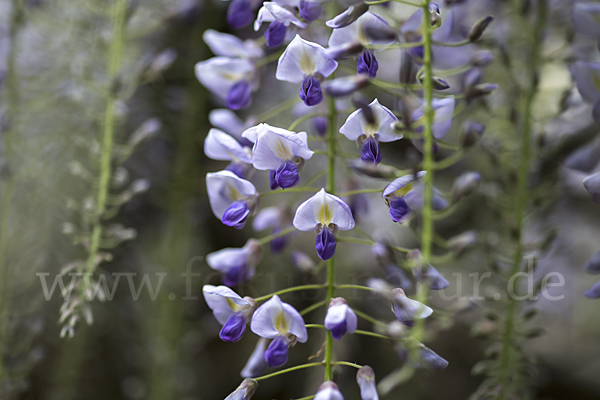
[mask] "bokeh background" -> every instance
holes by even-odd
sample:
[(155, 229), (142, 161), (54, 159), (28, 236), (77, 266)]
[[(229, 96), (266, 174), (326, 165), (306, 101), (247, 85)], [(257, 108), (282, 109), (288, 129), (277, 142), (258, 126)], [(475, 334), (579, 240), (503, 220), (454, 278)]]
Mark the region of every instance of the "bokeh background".
[[(109, 1), (83, 0), (0, 0), (0, 75), (1, 189), (4, 196), (0, 215), (6, 240), (2, 249), (2, 364), (1, 399), (85, 400), (104, 399), (223, 399), (241, 382), (240, 373), (257, 340), (248, 334), (237, 344), (223, 343), (217, 336), (220, 328), (201, 296), (201, 284), (220, 282), (203, 260), (205, 255), (222, 248), (242, 246), (249, 237), (261, 237), (249, 226), (239, 231), (224, 226), (211, 214), (203, 176), (224, 166), (203, 155), (203, 141), (209, 129), (208, 111), (219, 106), (194, 76), (194, 64), (213, 56), (201, 38), (206, 29), (229, 32), (225, 16), (228, 3), (214, 0), (142, 0), (129, 2), (126, 45), (120, 79), (123, 86), (135, 88), (125, 101), (118, 103), (116, 144), (125, 144), (142, 123), (155, 118), (156, 133), (142, 142), (115, 173), (114, 186), (145, 178), (151, 187), (123, 205), (111, 222), (135, 229), (136, 237), (112, 249), (113, 260), (102, 264), (100, 273), (127, 272), (150, 275), (155, 284), (157, 272), (167, 274), (155, 299), (145, 291), (134, 301), (127, 285), (119, 285), (112, 301), (93, 302), (93, 325), (81, 324), (72, 338), (60, 338), (59, 310), (63, 300), (57, 293), (47, 302), (36, 273), (43, 272), (54, 278), (61, 268), (84, 254), (72, 229), (79, 221), (79, 206), (90, 198), (94, 181), (80, 172), (92, 165), (102, 126), (107, 56), (111, 24), (106, 12)], [(551, 250), (541, 257), (536, 274), (558, 271), (565, 276), (565, 286), (550, 291), (564, 300), (536, 302), (540, 312), (533, 325), (545, 328), (542, 337), (524, 343), (523, 351), (538, 361), (529, 381), (532, 399), (600, 399), (600, 323), (598, 303), (583, 297), (582, 292), (596, 281), (580, 268), (600, 246), (600, 210), (580, 184), (585, 174), (560, 166), (564, 154), (545, 162), (540, 156), (536, 173), (546, 193), (537, 217), (528, 223), (528, 237), (536, 241), (555, 229), (559, 232)], [(553, 144), (574, 133), (587, 131), (586, 142), (594, 141), (598, 131), (590, 120), (590, 107), (580, 100), (568, 70), (569, 59), (595, 51), (595, 41), (576, 37), (570, 24), (570, 1), (550, 1), (551, 28), (546, 34), (547, 54), (570, 46), (568, 57), (549, 59), (541, 71), (540, 92), (534, 108), (534, 121), (544, 121), (544, 141)], [(473, 366), (485, 356), (486, 340), (473, 333), (483, 320), (485, 307), (475, 304), (455, 316), (439, 319), (439, 332), (427, 344), (451, 364), (443, 371), (421, 371), (385, 399), (467, 399), (484, 379), (471, 373)], [(258, 269), (265, 277), (239, 290), (253, 296), (294, 284), (320, 282), (321, 276), (304, 274), (293, 266), (289, 251), (299, 249), (311, 254), (313, 237), (309, 233), (294, 235), (291, 248), (276, 256), (266, 254)], [(464, 26), (489, 13), (497, 17), (487, 44), (501, 59), (504, 45), (517, 67), (526, 50), (518, 50), (520, 44), (508, 1), (468, 1), (465, 6)], [(471, 111), (489, 126), (486, 138), (518, 148), (511, 126), (500, 112), (491, 116), (488, 110), (511, 104), (510, 78), (498, 60), (486, 71), (486, 78), (501, 87), (486, 105)], [(356, 334), (336, 344), (337, 357), (373, 366), (379, 379), (397, 369), (402, 363), (388, 343)], [(446, 238), (470, 228), (489, 233), (498, 220), (483, 195), (474, 194), (463, 203), (456, 214), (436, 228)], [(320, 371), (305, 370), (261, 383), (256, 399), (291, 399), (313, 394), (323, 378)], [(405, 247), (418, 244), (414, 235), (388, 221), (387, 211), (377, 194), (369, 195), (370, 211), (360, 219), (365, 232), (386, 231)], [(377, 267), (368, 247), (347, 245), (338, 260), (340, 279), (349, 282), (359, 276), (378, 276)], [(294, 85), (275, 82), (271, 63), (261, 90), (243, 116), (261, 113), (297, 94)], [(480, 170), (485, 178), (495, 172), (487, 151), (471, 151), (460, 163), (439, 175), (437, 185), (448, 190), (457, 174), (467, 169)], [(483, 245), (442, 270), (448, 276), (459, 271), (468, 289), (468, 273), (490, 270)], [(386, 146), (384, 156), (403, 166), (411, 155), (411, 146), (401, 141)], [(292, 349), (288, 366), (300, 363), (320, 349), (320, 339)], [(383, 317), (389, 313), (386, 303), (358, 297), (363, 311)], [(337, 378), (341, 388), (355, 388), (354, 371), (341, 369)], [(315, 298), (289, 295), (286, 299), (299, 308), (308, 307)], [(188, 265), (198, 275), (188, 288), (182, 276)], [(559, 115), (561, 95), (570, 92), (569, 109)], [(458, 300), (444, 301), (436, 295), (432, 303), (449, 310)], [(271, 117), (271, 124), (289, 125), (289, 114)], [(262, 205), (277, 205), (286, 195), (264, 197)], [(250, 28), (237, 33), (250, 39), (261, 36)], [(359, 399), (357, 390), (343, 389), (347, 400)], [(317, 162), (302, 173), (308, 176), (324, 167)], [(449, 137), (457, 139), (461, 122), (458, 118)], [(364, 180), (364, 186), (381, 187), (383, 182)], [(319, 324), (322, 310), (306, 319)], [(265, 176), (256, 186), (266, 190)]]

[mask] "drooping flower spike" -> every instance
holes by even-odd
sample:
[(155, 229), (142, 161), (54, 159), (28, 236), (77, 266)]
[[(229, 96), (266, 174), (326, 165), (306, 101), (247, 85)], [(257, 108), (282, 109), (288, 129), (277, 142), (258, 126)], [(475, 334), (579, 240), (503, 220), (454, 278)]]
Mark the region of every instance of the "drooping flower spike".
[(361, 400), (380, 400), (377, 392), (375, 378), (375, 374), (373, 370), (370, 366), (362, 366), (358, 371), (356, 377), (360, 390)]
[(321, 259), (326, 260), (331, 258), (335, 252), (336, 246), (335, 233), (338, 229), (343, 231), (353, 229), (355, 224), (350, 207), (339, 198), (333, 195), (326, 193), (324, 188), (319, 192), (303, 203), (299, 206), (294, 217), (293, 224), (299, 231), (313, 231), (317, 232), (316, 242), (315, 246), (317, 253)]
[(339, 297), (331, 300), (329, 306), (324, 322), (325, 328), (330, 331), (333, 338), (339, 341), (346, 332), (351, 334), (356, 330), (357, 324), (357, 317), (353, 310), (348, 305), (344, 298)]
[(253, 277), (255, 273), (255, 269), (262, 255), (262, 251), (259, 245), (252, 239), (247, 242), (245, 246), (241, 248), (227, 248), (208, 254), (206, 260), (208, 265), (213, 269), (223, 274), (222, 281), (224, 285), (231, 286), (238, 285), (247, 281)]
[(234, 110), (245, 108), (250, 104), (252, 91), (255, 89), (255, 74), (256, 70), (254, 64), (247, 59), (224, 57), (219, 56), (197, 63), (195, 67), (196, 77), (211, 93), (225, 102), (227, 107)]
[(314, 152), (308, 148), (307, 136), (306, 132), (295, 133), (284, 129), (270, 126), (266, 124), (260, 124), (245, 131), (242, 136), (254, 144), (252, 155), (252, 163), (255, 168), (259, 170), (270, 170), (271, 190), (280, 187), (284, 189), (295, 186), (300, 180), (299, 169), (305, 161), (311, 158)]
[(391, 291), (391, 307), (398, 321), (408, 326), (413, 326), (418, 319), (424, 319), (430, 316), (434, 312), (431, 308), (415, 300), (408, 298), (402, 289), (397, 288)]
[(252, 299), (248, 297), (242, 298), (230, 288), (226, 286), (220, 286), (204, 285), (203, 290), (203, 294), (206, 302), (213, 312), (214, 316), (223, 327), (220, 332), (219, 337), (223, 340), (229, 342), (236, 342), (240, 340), (245, 331), (246, 325), (256, 307), (256, 302)]
[[(331, 34), (328, 44), (330, 48), (341, 48), (350, 44), (357, 43), (365, 47), (372, 44), (380, 44), (382, 45), (395, 43), (395, 39), (372, 40), (366, 31), (367, 29), (388, 31), (387, 30), (391, 29), (388, 23), (384, 19), (377, 15), (370, 12), (366, 12), (355, 21), (348, 26), (336, 29)], [(357, 74), (366, 74), (372, 78), (376, 77), (379, 65), (374, 53), (370, 50), (364, 49), (358, 58), (357, 69)]]
[(211, 207), (214, 215), (222, 221), (226, 225), (239, 229), (244, 228), (247, 218), (256, 211), (259, 201), (259, 197), (255, 187), (251, 182), (240, 178), (231, 171), (220, 171), (215, 173), (208, 173), (206, 178), (207, 190)]
[(403, 223), (409, 220), (411, 213), (411, 208), (404, 197), (411, 191), (413, 181), (422, 177), (427, 173), (425, 171), (421, 171), (413, 175), (406, 175), (396, 179), (392, 182), (383, 190), (382, 195), (385, 202), (389, 208), (389, 214), (394, 222)]
[(204, 151), (207, 157), (215, 160), (228, 161), (232, 162), (225, 169), (230, 171), (242, 179), (245, 177), (248, 165), (252, 163), (250, 148), (244, 147), (235, 139), (221, 130), (213, 128), (209, 132), (204, 143)]
[(340, 129), (340, 132), (350, 140), (356, 140), (358, 144), (362, 146), (360, 159), (364, 162), (370, 164), (380, 164), (382, 157), (378, 142), (390, 142), (402, 139), (402, 135), (396, 134), (390, 125), (399, 120), (389, 109), (381, 105), (376, 98), (369, 106), (372, 115), (365, 115), (363, 109), (356, 110), (350, 115)]
[(314, 400), (344, 400), (343, 396), (339, 390), (338, 386), (334, 382), (330, 381), (325, 381), (327, 382), (322, 383), (319, 388), (315, 396), (314, 395)]
[(225, 398), (225, 400), (248, 400), (252, 397), (258, 386), (257, 381), (247, 378), (240, 385), (235, 391)]
[(338, 63), (334, 59), (330, 58), (324, 48), (318, 44), (307, 41), (296, 35), (285, 51), (279, 59), (276, 74), (276, 79), (296, 83), (301, 83), (300, 97), (306, 105), (311, 106), (317, 105), (321, 102), (323, 97), (321, 87), (321, 81), (330, 75), (337, 69)]
[[(284, 207), (274, 206), (272, 207), (267, 207), (258, 212), (253, 221), (253, 229), (256, 231), (261, 231), (267, 229), (272, 229), (272, 234), (276, 234), (287, 227), (292, 226), (291, 221), (292, 217), (290, 211)], [(275, 239), (270, 242), (271, 250), (274, 254), (281, 252), (285, 247), (289, 240), (290, 234), (282, 236)]]
[(276, 294), (271, 299), (266, 302), (257, 309), (252, 318), (251, 327), (252, 332), (264, 338), (273, 339), (264, 354), (265, 360), (270, 367), (277, 367), (283, 365), (287, 362), (289, 347), (293, 346), (296, 342), (305, 343), (307, 340), (307, 332), (303, 318), (295, 308), (288, 304), (281, 301)]
[(253, 378), (259, 376), (266, 367), (267, 365), (264, 356), (268, 343), (268, 339), (260, 338), (258, 341), (256, 346), (249, 358), (246, 364), (241, 372), (241, 376), (245, 378)]
[(264, 51), (254, 40), (242, 40), (236, 36), (216, 31), (212, 29), (209, 29), (204, 32), (203, 37), (204, 42), (208, 45), (212, 52), (217, 56), (221, 56), (234, 58), (251, 59), (261, 59), (264, 55)]

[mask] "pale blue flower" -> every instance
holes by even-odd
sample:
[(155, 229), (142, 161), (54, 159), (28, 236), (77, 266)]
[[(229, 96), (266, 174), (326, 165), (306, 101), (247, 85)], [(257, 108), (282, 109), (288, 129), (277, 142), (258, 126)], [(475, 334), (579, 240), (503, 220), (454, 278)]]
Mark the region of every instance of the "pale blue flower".
[(391, 301), (392, 309), (398, 321), (408, 326), (413, 326), (418, 319), (424, 319), (430, 316), (434, 312), (431, 308), (415, 300), (413, 300), (407, 297), (401, 288), (397, 288), (391, 291)]
[[(447, 134), (450, 129), (452, 124), (455, 101), (454, 97), (446, 97), (448, 98), (437, 99), (433, 99), (432, 103), (433, 113), (434, 115), (432, 128), (433, 136), (437, 139), (441, 139)], [(411, 124), (416, 132), (423, 132), (423, 126), (425, 122), (424, 113), (425, 105), (423, 104), (413, 112), (411, 116)]]
[(218, 98), (226, 102), (227, 106), (232, 109), (238, 109), (243, 108), (249, 105), (251, 92), (256, 89), (256, 70), (254, 64), (250, 61), (246, 59), (225, 57), (219, 56), (197, 63), (195, 67), (196, 78), (214, 95)]
[(358, 371), (356, 377), (360, 389), (361, 399), (364, 400), (379, 400), (379, 398), (376, 387), (375, 376), (373, 369), (369, 366), (362, 366)]
[(223, 327), (219, 335), (222, 340), (230, 342), (235, 342), (240, 340), (245, 330), (246, 324), (249, 320), (256, 306), (256, 302), (252, 299), (248, 297), (242, 298), (230, 288), (226, 286), (220, 286), (204, 285), (203, 290), (203, 294), (206, 302), (212, 311), (217, 320)]
[(576, 2), (573, 7), (572, 16), (574, 30), (583, 35), (596, 38), (596, 37), (600, 36), (600, 4), (596, 3), (592, 3)]
[(252, 397), (258, 386), (257, 381), (247, 378), (242, 383), (235, 391), (225, 398), (225, 400), (248, 400)]
[(217, 218), (221, 219), (224, 224), (240, 229), (245, 225), (247, 218), (255, 212), (258, 205), (259, 197), (255, 187), (251, 182), (240, 178), (232, 172), (227, 170), (214, 173), (208, 173), (206, 177), (207, 190), (211, 207), (214, 214)]

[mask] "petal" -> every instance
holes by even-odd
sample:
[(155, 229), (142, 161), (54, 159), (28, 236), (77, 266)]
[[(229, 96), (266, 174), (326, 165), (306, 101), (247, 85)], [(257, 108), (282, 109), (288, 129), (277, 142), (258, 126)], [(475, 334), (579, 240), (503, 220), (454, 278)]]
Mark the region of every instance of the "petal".
[(576, 2), (573, 8), (572, 17), (574, 30), (583, 35), (597, 38), (600, 34), (600, 26), (599, 22), (600, 14), (600, 4), (596, 3), (588, 3)]
[(374, 125), (371, 125), (363, 118), (361, 109), (355, 111), (349, 116), (344, 124), (339, 131), (350, 140), (357, 140), (362, 134), (369, 136), (379, 135), (378, 140), (381, 142), (389, 142), (402, 139), (402, 135), (396, 134), (391, 127), (392, 123), (399, 120), (388, 108), (382, 106), (376, 98), (369, 106), (373, 112), (376, 121)]
[(360, 43), (364, 45), (375, 44), (381, 44), (381, 45), (394, 43), (395, 40), (381, 40), (373, 41), (365, 34), (366, 28), (390, 30), (389, 24), (381, 17), (371, 12), (367, 12), (360, 16), (356, 21), (345, 27), (334, 29), (330, 37), (328, 44), (329, 47), (333, 47), (340, 46), (347, 43)]
[(400, 190), (410, 183), (424, 176), (428, 172), (424, 171), (418, 171), (416, 176), (412, 174), (403, 176), (394, 180), (384, 189), (382, 194), (384, 198), (391, 195)]
[(216, 270), (225, 274), (231, 270), (240, 268), (247, 265), (250, 251), (245, 247), (240, 248), (225, 248), (207, 255), (206, 259), (207, 263), (211, 268)]
[(243, 299), (231, 289), (225, 286), (220, 286), (204, 285), (203, 290), (203, 294), (206, 302), (218, 321), (221, 325), (225, 324), (230, 315), (236, 312), (231, 308), (230, 303), (243, 308), (251, 305), (249, 302)]
[[(266, 124), (260, 124), (264, 125), (259, 129), (255, 141), (252, 158), (252, 163), (255, 168), (261, 170), (272, 170), (277, 169), (284, 161), (292, 161), (299, 157), (303, 159), (310, 159), (314, 153), (307, 146), (307, 136), (305, 132), (297, 134), (287, 130), (270, 126)], [(255, 138), (253, 136), (254, 131), (247, 130), (243, 135), (250, 140)]]
[(278, 65), (276, 73), (276, 79), (296, 83), (301, 83), (306, 75), (314, 75), (318, 72), (325, 77), (329, 76), (337, 68), (338, 62), (328, 57), (323, 47), (315, 43), (303, 40), (299, 35), (297, 35), (288, 46), (278, 61)]
[(283, 365), (287, 362), (288, 356), (289, 342), (287, 338), (283, 336), (277, 336), (270, 344), (264, 354), (264, 358), (270, 368), (274, 368), (279, 367)]
[(218, 56), (223, 56), (235, 58), (259, 58), (263, 56), (264, 52), (257, 44), (252, 41), (243, 41), (236, 36), (230, 34), (222, 33), (212, 29), (209, 29), (204, 32), (203, 37), (204, 42), (208, 45), (213, 53)]
[(280, 298), (276, 295), (275, 295), (259, 307), (253, 314), (250, 327), (252, 331), (259, 336), (270, 339), (274, 338), (279, 335), (279, 332), (275, 325), (276, 318), (283, 312), (283, 307)]
[(300, 231), (311, 231), (320, 223), (326, 226), (332, 223), (336, 224), (340, 230), (349, 230), (354, 228), (354, 220), (350, 209), (340, 198), (326, 193), (323, 189), (313, 196), (300, 205), (297, 210), (292, 224)]
[(251, 77), (254, 71), (254, 65), (248, 60), (235, 58), (221, 57), (213, 57), (213, 58), (197, 63), (195, 67), (196, 78), (214, 95), (224, 100), (232, 86), (237, 82)]
[(240, 143), (231, 136), (220, 130), (212, 128), (209, 132), (204, 143), (204, 151), (207, 156), (215, 160), (232, 161), (238, 160), (247, 163), (251, 163), (251, 158)]
[(600, 63), (586, 62), (577, 62), (569, 68), (576, 82), (577, 88), (583, 98), (587, 101), (594, 104), (600, 101)]
[(263, 208), (254, 218), (253, 223), (253, 228), (255, 231), (259, 231), (267, 229), (271, 229), (280, 226), (281, 222), (282, 213), (280, 207), (276, 206)]
[(244, 122), (232, 111), (228, 109), (213, 109), (209, 114), (209, 122), (214, 126), (220, 129), (233, 136), (237, 139), (241, 138), (241, 135), (244, 129)]
[(257, 16), (257, 18), (255, 21), (253, 26), (255, 31), (258, 31), (263, 22), (271, 22), (275, 20), (275, 18), (268, 10), (265, 6), (264, 6), (259, 9)]
[(282, 303), (283, 309), (284, 309), (286, 322), (288, 323), (288, 332), (296, 336), (297, 340), (301, 343), (305, 343), (308, 338), (307, 331), (304, 320), (298, 311), (292, 306), (286, 303)]
[(209, 199), (213, 212), (217, 218), (221, 219), (224, 213), (231, 204), (235, 201), (243, 201), (256, 196), (257, 194), (255, 187), (251, 182), (240, 178), (230, 171), (221, 171), (214, 173), (208, 173), (206, 177), (206, 182)]
[(266, 362), (264, 358), (264, 354), (267, 347), (267, 340), (263, 338), (260, 338), (255, 348), (241, 372), (241, 376), (245, 378), (252, 378), (260, 375), (266, 366)]
[(283, 7), (274, 2), (266, 2), (262, 4), (265, 5), (264, 6), (274, 18), (276, 20), (286, 25), (286, 26), (291, 23), (301, 28), (306, 28), (306, 24), (298, 19), (294, 13)]

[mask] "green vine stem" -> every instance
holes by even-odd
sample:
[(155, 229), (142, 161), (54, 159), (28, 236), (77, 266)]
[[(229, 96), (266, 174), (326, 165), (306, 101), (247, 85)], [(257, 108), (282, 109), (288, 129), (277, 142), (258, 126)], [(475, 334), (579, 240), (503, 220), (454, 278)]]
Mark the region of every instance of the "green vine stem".
[[(515, 203), (515, 241), (516, 245), (511, 273), (513, 277), (519, 270), (523, 255), (523, 246), (522, 242), (523, 236), (525, 213), (528, 195), (527, 181), (530, 164), (531, 152), (532, 120), (532, 108), (538, 89), (538, 76), (542, 52), (542, 35), (547, 19), (547, 0), (541, 0), (537, 3), (538, 11), (531, 52), (530, 65), (530, 88), (524, 99), (525, 103), (521, 121), (522, 125), (521, 134), (521, 147), (516, 198)], [(511, 355), (513, 343), (513, 335), (515, 331), (516, 306), (516, 299), (512, 296), (508, 296), (508, 307), (502, 335), (502, 349), (500, 357), (498, 380), (500, 390), (497, 399), (505, 399), (509, 395), (511, 366)]]
[[(99, 251), (100, 239), (102, 231), (102, 218), (106, 208), (106, 203), (112, 170), (111, 168), (112, 152), (114, 138), (116, 109), (116, 95), (110, 90), (106, 99), (100, 165), (100, 174), (96, 199), (96, 206), (89, 251), (89, 256), (86, 264), (85, 285), (86, 288), (90, 287), (90, 276), (94, 269), (98, 251)], [(120, 66), (124, 43), (125, 20), (127, 0), (117, 0), (112, 9), (113, 26), (112, 31), (112, 39), (109, 50), (107, 68), (107, 81), (110, 87), (117, 78)]]

